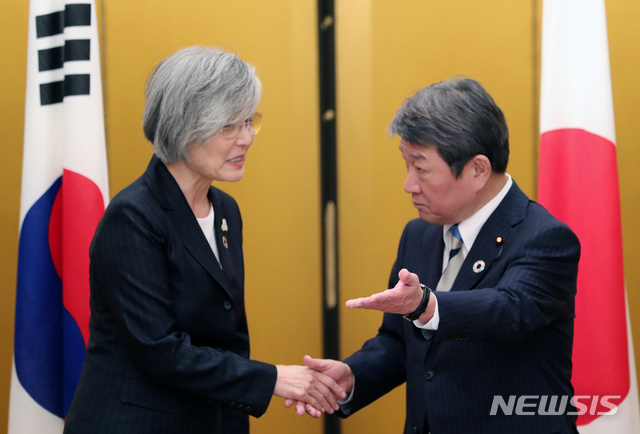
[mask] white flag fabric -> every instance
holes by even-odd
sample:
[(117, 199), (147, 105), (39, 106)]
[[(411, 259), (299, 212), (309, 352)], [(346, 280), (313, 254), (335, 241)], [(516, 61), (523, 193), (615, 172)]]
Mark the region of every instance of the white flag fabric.
[(579, 267), (574, 340), (572, 383), (578, 403), (578, 429), (581, 434), (610, 433), (620, 434), (640, 433), (640, 416), (632, 339), (625, 293), (619, 187), (616, 153), (616, 144), (605, 7), (604, 0), (544, 0), (542, 22), (542, 46), (540, 120), (541, 134), (538, 191), (538, 201), (553, 214), (572, 228), (580, 240), (582, 251)]
[(100, 61), (95, 4), (93, 0), (30, 0), (24, 142), (14, 348), (9, 417), (9, 434), (60, 433), (79, 378), (89, 337), (89, 245), (109, 198), (104, 126)]

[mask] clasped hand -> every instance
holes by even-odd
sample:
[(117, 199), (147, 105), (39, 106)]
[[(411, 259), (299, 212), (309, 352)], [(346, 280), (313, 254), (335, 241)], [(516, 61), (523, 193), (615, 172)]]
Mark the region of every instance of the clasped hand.
[[(338, 394), (334, 393), (329, 397), (325, 395), (326, 401), (331, 403), (332, 410), (327, 412), (331, 414), (335, 410), (340, 409), (336, 399), (345, 398), (349, 392), (353, 389), (354, 377), (349, 366), (342, 362), (328, 359), (314, 359), (307, 355), (303, 360), (307, 368), (311, 370), (320, 376), (321, 381), (326, 381), (327, 378), (337, 385), (338, 389), (343, 393)], [(285, 407), (289, 408), (295, 404), (296, 411), (299, 416), (303, 416), (305, 412), (313, 417), (318, 418), (322, 416), (322, 409), (307, 400), (299, 399), (292, 397), (288, 397), (285, 401)], [(327, 387), (327, 383), (323, 383)], [(335, 391), (335, 388), (330, 389)]]
[[(299, 394), (296, 396), (274, 393), (278, 396), (285, 397), (285, 407), (289, 408), (295, 404), (296, 411), (299, 416), (303, 416), (305, 412), (314, 417), (319, 418), (324, 410), (330, 413), (340, 408), (336, 400), (344, 398), (353, 388), (354, 376), (349, 366), (342, 362), (328, 359), (314, 359), (306, 355), (303, 360), (307, 368), (301, 367), (294, 367), (313, 371), (316, 380), (299, 389)], [(367, 297), (350, 300), (346, 302), (346, 307), (377, 310), (388, 313), (405, 314), (412, 312), (419, 306), (423, 295), (418, 276), (403, 268), (399, 273), (399, 280), (395, 287)], [(433, 314), (433, 309), (427, 309), (424, 315), (429, 316)], [(308, 375), (308, 371), (304, 371), (304, 376)], [(278, 381), (280, 381), (280, 366), (279, 375)]]
[(340, 408), (336, 401), (347, 396), (343, 386), (336, 381), (330, 376), (305, 366), (291, 366), (277, 365), (277, 379), (273, 395), (286, 398), (285, 407), (290, 407), (292, 402), (299, 402), (301, 406), (297, 406), (298, 413), (301, 417), (306, 410), (311, 416), (318, 418), (326, 411), (329, 415)]

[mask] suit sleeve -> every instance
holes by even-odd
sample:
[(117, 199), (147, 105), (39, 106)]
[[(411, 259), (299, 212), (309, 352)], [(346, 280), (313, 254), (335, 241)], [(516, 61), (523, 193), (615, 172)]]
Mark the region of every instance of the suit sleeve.
[(468, 340), (519, 341), (541, 328), (561, 319), (572, 319), (574, 315), (574, 302), (580, 247), (577, 237), (567, 226), (556, 221), (555, 224), (521, 228), (522, 233), (511, 252), (503, 258), (507, 265), (495, 264), (495, 284), (491, 280), (484, 286), (468, 291), (455, 291), (447, 293), (435, 293), (438, 300), (440, 319), (436, 340), (446, 339), (452, 334), (464, 333)]
[(121, 201), (109, 208), (102, 221), (91, 251), (91, 265), (95, 291), (105, 298), (119, 334), (124, 340), (128, 351), (138, 366), (157, 381), (199, 397), (226, 405), (232, 402), (243, 403), (249, 414), (257, 417), (266, 411), (275, 385), (277, 374), (274, 366), (246, 359), (229, 351), (220, 351), (210, 347), (193, 345), (189, 335), (178, 330), (175, 314), (172, 307), (171, 286), (166, 268), (177, 265), (166, 261), (167, 249), (176, 248), (167, 240), (168, 223), (161, 210), (144, 201)]

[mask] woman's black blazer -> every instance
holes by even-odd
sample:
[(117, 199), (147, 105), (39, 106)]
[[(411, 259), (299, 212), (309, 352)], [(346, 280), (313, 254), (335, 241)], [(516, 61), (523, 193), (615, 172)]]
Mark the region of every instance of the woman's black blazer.
[(144, 175), (114, 197), (99, 224), (90, 249), (91, 313), (89, 342), (82, 374), (66, 422), (65, 433), (210, 433), (214, 432), (247, 433), (249, 429), (248, 415), (258, 417), (266, 411), (275, 386), (277, 375), (275, 366), (248, 359), (250, 348), (244, 302), (244, 268), (242, 246), (242, 223), (238, 206), (232, 197), (211, 186), (208, 195), (215, 212), (215, 234), (222, 268), (218, 262), (182, 192), (165, 165), (154, 155)]

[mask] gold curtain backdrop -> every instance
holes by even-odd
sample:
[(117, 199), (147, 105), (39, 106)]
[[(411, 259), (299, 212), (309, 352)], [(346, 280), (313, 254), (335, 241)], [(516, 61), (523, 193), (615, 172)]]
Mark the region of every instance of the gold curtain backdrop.
[[(127, 2), (97, 0), (100, 27), (110, 192), (113, 196), (142, 173), (153, 151), (142, 135), (143, 89), (147, 75), (158, 61), (179, 48), (191, 45), (228, 47), (256, 66), (264, 88), (260, 109), (265, 115), (264, 126), (249, 154), (245, 177), (240, 183), (216, 185), (236, 197), (243, 215), (246, 270), (246, 299), (252, 342), (252, 358), (276, 364), (300, 364), (304, 355), (321, 356), (322, 340), (321, 317), (321, 241), (318, 103), (317, 3), (311, 0), (188, 1), (146, 0)], [(403, 225), (417, 215), (403, 189), (405, 170), (396, 138), (390, 138), (385, 130), (402, 101), (420, 87), (461, 73), (481, 81), (504, 111), (512, 134), (509, 172), (527, 194), (535, 199), (537, 174), (539, 64), (541, 0), (522, 2), (499, 0), (477, 3), (460, 0), (422, 1), (336, 0), (336, 29), (340, 301), (385, 289)], [(0, 47), (2, 51), (0, 139), (3, 154), (0, 202), (0, 427), (7, 427), (13, 340), (27, 48), (28, 0), (0, 2)], [(640, 105), (640, 28), (640, 3), (627, 0), (606, 0), (621, 191), (626, 281), (637, 360), (640, 360), (640, 274), (633, 272), (640, 257), (640, 229), (634, 220), (640, 211), (640, 185), (635, 174), (640, 163), (640, 131), (636, 126)], [(343, 433), (400, 432), (404, 422), (404, 386), (343, 422)], [(284, 408), (282, 399), (273, 398), (269, 411), (260, 419), (251, 419), (253, 433), (322, 433), (322, 422), (307, 417), (301, 418)], [(376, 333), (382, 314), (341, 308), (341, 354), (348, 356)]]

